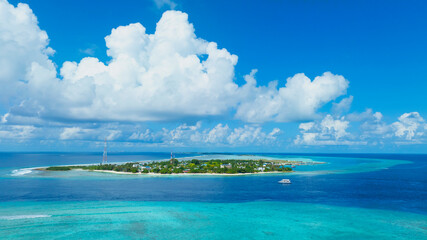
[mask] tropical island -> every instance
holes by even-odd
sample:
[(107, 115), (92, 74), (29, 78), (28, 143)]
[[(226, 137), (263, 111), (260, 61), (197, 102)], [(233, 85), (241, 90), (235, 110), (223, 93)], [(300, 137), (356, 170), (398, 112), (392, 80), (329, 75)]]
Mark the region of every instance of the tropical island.
[(309, 165), (322, 164), (322, 162), (313, 162), (282, 160), (273, 160), (267, 159), (251, 160), (233, 159), (225, 160), (221, 159), (203, 160), (196, 159), (188, 160), (179, 160), (175, 158), (171, 158), (170, 160), (164, 161), (140, 162), (132, 162), (121, 164), (106, 164), (75, 166), (55, 166), (44, 168), (40, 168), (37, 170), (56, 171), (83, 170), (94, 171), (117, 173), (150, 174), (246, 174), (269, 173), (292, 172), (295, 166), (304, 165)]

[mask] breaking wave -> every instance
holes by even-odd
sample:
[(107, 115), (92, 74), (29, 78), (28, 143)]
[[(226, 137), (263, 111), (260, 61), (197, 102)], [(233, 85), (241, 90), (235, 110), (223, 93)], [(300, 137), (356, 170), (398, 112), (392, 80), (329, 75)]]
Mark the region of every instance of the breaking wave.
[(18, 170), (13, 170), (11, 174), (13, 176), (21, 176), (32, 172), (32, 170), (30, 169), (16, 169)]
[(17, 215), (13, 216), (0, 216), (0, 220), (14, 220), (25, 219), (42, 218), (51, 217), (51, 215)]

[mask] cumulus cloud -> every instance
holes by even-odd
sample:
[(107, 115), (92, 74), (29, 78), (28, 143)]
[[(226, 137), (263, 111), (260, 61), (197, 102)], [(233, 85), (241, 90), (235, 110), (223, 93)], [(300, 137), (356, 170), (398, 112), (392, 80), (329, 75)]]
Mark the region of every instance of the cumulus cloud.
[(274, 142), (281, 131), (277, 128), (273, 129), (270, 133), (267, 133), (263, 132), (261, 127), (255, 126), (245, 125), (244, 127), (236, 128), (233, 131), (227, 138), (228, 143), (233, 144), (245, 144), (249, 145), (254, 144), (265, 144)]
[(301, 123), (299, 127), (300, 129), (300, 133), (294, 141), (295, 144), (300, 145), (365, 145), (367, 142), (359, 141), (355, 141), (352, 135), (347, 131), (350, 122), (345, 120), (344, 117), (339, 118), (335, 118), (328, 114), (320, 121), (315, 122)]
[(209, 131), (202, 137), (198, 135), (194, 135), (193, 138), (193, 140), (197, 141), (198, 140), (203, 139), (204, 142), (209, 143), (218, 143), (222, 142), (227, 138), (230, 133), (230, 127), (229, 129), (228, 125), (224, 125), (220, 123), (220, 124), (217, 125)]
[(87, 129), (82, 129), (78, 127), (71, 127), (69, 128), (64, 128), (63, 132), (60, 135), (60, 139), (63, 140), (72, 139), (81, 138), (81, 136), (85, 133), (87, 133), (91, 131)]
[[(44, 118), (63, 119), (129, 121), (166, 120), (190, 116), (201, 116), (220, 115), (236, 104), (235, 93), (238, 86), (233, 82), (234, 74), (234, 67), (237, 62), (237, 56), (231, 54), (225, 49), (219, 49), (216, 43), (197, 38), (194, 32), (193, 25), (189, 23), (187, 14), (176, 11), (169, 11), (164, 13), (157, 25), (155, 34), (147, 34), (144, 27), (139, 23), (123, 26), (113, 29), (110, 35), (106, 37), (107, 53), (112, 59), (108, 64), (101, 63), (97, 58), (87, 57), (78, 62), (65, 62), (60, 70), (62, 79), (58, 79), (55, 67), (46, 54), (43, 47), (47, 46), (47, 35), (42, 39), (44, 44), (37, 53), (44, 58), (38, 61), (29, 60), (15, 67), (18, 71), (26, 73), (23, 77), (27, 83), (29, 101), (22, 99), (23, 104), (14, 108), (11, 114), (18, 114), (24, 110)], [(27, 55), (35, 55), (23, 49), (26, 54), (20, 57), (27, 60)], [(27, 17), (36, 18), (31, 11), (26, 11)], [(18, 27), (4, 30), (12, 33)], [(19, 80), (16, 76), (7, 79)], [(34, 19), (33, 28), (38, 27)], [(16, 9), (9, 5), (8, 9)], [(9, 51), (18, 51), (18, 48)]]
[(107, 64), (94, 57), (87, 57), (78, 62), (64, 62), (58, 73), (55, 65), (48, 57), (54, 52), (48, 45), (49, 40), (46, 33), (38, 27), (37, 19), (27, 4), (19, 4), (16, 8), (4, 0), (0, 0), (0, 62), (0, 80), (8, 91), (1, 95), (9, 100), (13, 97), (18, 104), (12, 104), (9, 114), (31, 119), (38, 118), (59, 121), (153, 121), (183, 119), (191, 117), (204, 117), (224, 115), (236, 110), (235, 117), (248, 122), (258, 122), (273, 121), (282, 122), (312, 119), (316, 116), (316, 111), (325, 104), (346, 93), (348, 82), (344, 77), (327, 72), (312, 81), (303, 74), (298, 74), (288, 79), (284, 87), (278, 87), (278, 82), (274, 81), (267, 86), (258, 86), (254, 77), (255, 71), (245, 77), (247, 83), (240, 87), (234, 81), (234, 68), (237, 63), (237, 57), (215, 43), (197, 37), (193, 26), (188, 20), (188, 14), (178, 11), (168, 11), (163, 14), (152, 34), (147, 33), (145, 27), (139, 23), (135, 23), (113, 29), (105, 38), (108, 56), (112, 58)]
[(425, 121), (420, 115), (418, 112), (412, 112), (408, 113), (405, 113), (399, 117), (397, 121), (392, 124), (393, 129), (395, 130), (394, 134), (398, 137), (403, 138), (407, 140), (417, 140), (415, 139), (421, 137), (425, 134), (427, 127), (427, 125)]
[(353, 101), (353, 96), (348, 96), (350, 97), (344, 98), (339, 102), (337, 103), (334, 102), (332, 108), (332, 112), (336, 113), (337, 114), (341, 114), (349, 111), (350, 108)]
[(305, 123), (301, 123), (299, 126), (299, 130), (300, 129), (305, 132), (311, 129), (315, 126), (315, 123), (313, 122), (309, 122)]
[(389, 141), (393, 143), (400, 144), (423, 143), (427, 125), (425, 121), (418, 112), (403, 113), (396, 122), (390, 123), (383, 122), (383, 115), (379, 112), (373, 112), (372, 109), (368, 109), (364, 112), (359, 114), (357, 113), (353, 113), (346, 116), (346, 119), (353, 121), (357, 121), (361, 122), (360, 129), (360, 139), (368, 139), (374, 142), (384, 143), (384, 141)]
[(118, 130), (111, 129), (105, 128), (100, 128), (92, 129), (77, 127), (65, 127), (60, 134), (59, 137), (60, 140), (83, 140), (81, 139), (88, 140), (104, 140), (102, 139), (111, 140), (115, 140), (122, 135), (122, 131)]
[(30, 125), (13, 125), (6, 122), (0, 124), (0, 140), (14, 140), (18, 142), (25, 140), (50, 141), (59, 139), (59, 140), (76, 143), (82, 141), (100, 142), (106, 139), (110, 141), (118, 141), (123, 144), (130, 143), (153, 144), (159, 147), (181, 146), (182, 147), (224, 146), (228, 147), (237, 146), (260, 146), (264, 145), (277, 146), (280, 142), (279, 136), (283, 135), (283, 131), (278, 128), (274, 128), (267, 131), (258, 125), (245, 125), (241, 127), (230, 128), (227, 124), (220, 123), (211, 127), (202, 127), (202, 121), (191, 124), (184, 123), (172, 128), (156, 126), (157, 128), (144, 127), (140, 124), (127, 123), (76, 123), (42, 126), (37, 127)]
[(316, 117), (316, 111), (325, 104), (342, 95), (346, 94), (349, 83), (343, 76), (337, 75), (327, 72), (320, 76), (316, 77), (311, 81), (308, 77), (301, 73), (287, 79), (285, 87), (278, 88), (278, 81), (271, 82), (267, 87), (256, 87), (256, 81), (254, 75), (256, 71), (245, 77), (246, 83), (241, 90), (244, 99), (237, 109), (236, 117), (249, 122), (263, 122), (267, 121), (286, 122), (306, 120), (310, 120)]
[(156, 132), (149, 129), (133, 133), (129, 138), (129, 140), (135, 140), (145, 142), (149, 142), (160, 143), (165, 145), (184, 146), (212, 145), (231, 146), (246, 146), (253, 145), (276, 144), (278, 139), (282, 132), (279, 128), (275, 128), (268, 132), (264, 131), (261, 126), (251, 125), (246, 125), (242, 127), (231, 128), (226, 124), (221, 123), (211, 128), (201, 129), (201, 122), (196, 123), (198, 124), (192, 125), (183, 124), (171, 130), (164, 128), (161, 130)]
[[(299, 125), (300, 133), (293, 142), (298, 145), (363, 145), (367, 144), (374, 145), (380, 144), (383, 145), (387, 143), (392, 144), (416, 144), (425, 143), (427, 130), (427, 124), (418, 112), (405, 113), (400, 116), (396, 122), (390, 123), (386, 123), (383, 119), (383, 115), (379, 112), (375, 112), (371, 109), (367, 109), (364, 113), (353, 113), (339, 117), (335, 117), (328, 115), (320, 121), (302, 123)], [(359, 127), (358, 131), (350, 133), (348, 130), (351, 124)]]
[[(207, 41), (196, 36), (194, 26), (189, 22), (187, 14), (179, 11), (166, 11), (158, 22), (154, 33), (147, 33), (143, 24), (135, 23), (114, 28), (105, 39), (109, 61), (103, 62), (94, 57), (87, 57), (75, 62), (66, 61), (60, 68), (49, 59), (55, 51), (50, 48), (48, 34), (39, 28), (37, 18), (27, 4), (10, 5), (6, 0), (0, 0), (0, 100), (9, 111), (0, 117), (0, 137), (6, 139), (25, 139), (37, 137), (42, 126), (48, 131), (49, 139), (54, 137), (64, 140), (89, 139), (97, 141), (103, 139), (168, 144), (247, 145), (271, 144), (277, 142), (282, 131), (278, 128), (267, 131), (257, 124), (267, 122), (304, 122), (299, 125), (300, 132), (294, 141), (297, 145), (350, 145), (365, 144), (379, 138), (385, 141), (415, 143), (425, 142), (427, 130), (427, 124), (418, 112), (405, 113), (392, 123), (384, 121), (382, 113), (368, 109), (364, 112), (347, 114), (353, 101), (353, 96), (346, 96), (350, 82), (342, 76), (327, 72), (311, 79), (301, 72), (283, 81), (273, 81), (260, 86), (255, 77), (256, 69), (244, 77), (244, 84), (237, 84), (234, 75), (238, 57), (214, 42)], [(203, 130), (200, 121), (193, 125), (184, 124), (172, 129), (153, 130), (149, 129), (135, 130), (135, 121), (173, 121), (178, 119), (182, 122), (232, 114), (236, 120), (244, 120), (243, 126), (231, 128), (228, 124), (221, 123)], [(332, 101), (332, 115), (327, 115), (322, 119), (319, 109)], [(158, 0), (157, 4), (160, 8), (167, 6), (174, 8), (176, 2)], [(351, 124), (358, 126), (360, 130), (357, 134), (349, 130)], [(89, 55), (95, 54), (90, 49), (86, 49)], [(90, 126), (92, 122), (103, 126)]]
[(359, 123), (359, 139), (370, 142), (371, 144), (375, 145), (379, 143), (383, 145), (385, 140), (389, 139), (393, 136), (390, 125), (383, 121), (383, 114), (380, 112), (375, 112), (371, 109), (367, 109), (367, 110), (361, 113), (352, 113), (345, 116), (345, 119), (354, 122)]
[(1, 126), (0, 127), (0, 141), (3, 139), (26, 140), (31, 138), (34, 136), (36, 129), (37, 131), (36, 127), (27, 125), (3, 125)]
[(5, 0), (0, 0), (0, 83), (2, 86), (0, 89), (0, 99), (4, 102), (14, 102), (15, 94), (19, 91), (24, 94), (25, 89), (23, 87), (28, 80), (26, 75), (33, 62), (45, 67), (51, 64), (49, 58), (54, 52), (48, 45), (49, 41), (47, 33), (39, 28), (37, 19), (27, 4), (19, 3), (16, 8), (10, 4)]
[(145, 131), (140, 131), (132, 133), (132, 134), (129, 138), (129, 140), (135, 140), (143, 142), (156, 142), (157, 140), (157, 139), (154, 133), (149, 129), (145, 129)]
[(201, 122), (197, 122), (197, 124), (192, 126), (191, 125), (183, 124), (174, 129), (170, 131), (164, 128), (163, 131), (168, 138), (170, 143), (176, 142), (180, 142), (183, 139), (188, 139), (190, 135), (197, 131), (201, 126)]
[(377, 122), (381, 121), (381, 120), (383, 116), (381, 112), (375, 112), (371, 109), (369, 108), (362, 112), (363, 113), (354, 112), (346, 115), (345, 118), (350, 121), (356, 122), (371, 121)]

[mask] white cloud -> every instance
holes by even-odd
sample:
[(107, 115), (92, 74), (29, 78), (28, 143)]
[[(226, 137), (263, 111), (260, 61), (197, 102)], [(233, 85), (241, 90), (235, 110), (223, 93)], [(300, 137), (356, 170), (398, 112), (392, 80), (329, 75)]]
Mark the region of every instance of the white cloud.
[[(400, 116), (396, 122), (389, 124), (383, 121), (383, 117), (382, 113), (372, 111), (372, 109), (368, 109), (362, 113), (352, 113), (342, 117), (335, 118), (328, 114), (322, 121), (303, 123), (300, 124), (300, 133), (293, 142), (298, 145), (363, 145), (367, 144), (374, 145), (380, 144), (383, 145), (387, 143), (400, 145), (405, 144), (418, 144), (425, 143), (427, 124), (418, 112), (406, 113)], [(351, 122), (359, 126), (359, 131), (351, 133), (348, 131)]]
[(368, 143), (361, 141), (355, 141), (354, 138), (347, 130), (349, 126), (349, 121), (344, 120), (344, 117), (338, 118), (336, 119), (330, 115), (326, 115), (320, 122), (301, 123), (299, 127), (300, 129), (300, 135), (298, 135), (294, 141), (295, 144), (300, 145), (364, 145)]
[(24, 82), (27, 80), (26, 75), (28, 69), (32, 63), (37, 63), (43, 66), (51, 64), (48, 56), (54, 53), (52, 49), (48, 47), (49, 40), (45, 31), (40, 30), (37, 19), (27, 4), (19, 3), (16, 8), (10, 4), (5, 0), (0, 0), (0, 83), (2, 87), (0, 89), (0, 100), (4, 102), (9, 101), (14, 101), (14, 94), (19, 91), (21, 94), (25, 94)]
[[(164, 13), (158, 24), (154, 34), (147, 34), (144, 27), (138, 23), (122, 26), (112, 30), (111, 34), (105, 38), (108, 49), (107, 53), (112, 59), (107, 65), (94, 58), (84, 58), (79, 62), (65, 62), (60, 71), (61, 79), (56, 78), (56, 69), (41, 48), (37, 54), (43, 57), (40, 61), (32, 61), (31, 52), (23, 50), (25, 54), (19, 59), (31, 59), (19, 65), (14, 72), (28, 72), (21, 77), (27, 81), (28, 94), (23, 95), (23, 100), (28, 97), (32, 101), (24, 101), (22, 105), (16, 107), (10, 114), (17, 114), (25, 110), (44, 118), (89, 120), (129, 121), (168, 120), (191, 116), (206, 116), (223, 114), (236, 104), (237, 100), (235, 94), (238, 87), (233, 81), (234, 75), (234, 66), (237, 62), (237, 56), (230, 54), (226, 49), (218, 49), (216, 43), (197, 38), (194, 33), (193, 25), (189, 23), (187, 14), (176, 11), (169, 11)], [(11, 33), (22, 26), (17, 26), (13, 29), (3, 30)], [(31, 11), (26, 16), (35, 18)], [(17, 81), (18, 77), (10, 77), (11, 80)], [(207, 56), (202, 61), (199, 57), (203, 55)], [(43, 46), (47, 46), (47, 35), (45, 41)], [(19, 51), (18, 47), (9, 51)], [(0, 28), (5, 28), (1, 22)], [(39, 27), (35, 24), (33, 28)]]
[[(0, 64), (0, 81), (8, 90), (5, 98), (9, 101), (12, 95), (19, 104), (12, 104), (10, 115), (18, 115), (29, 120), (36, 118), (48, 119), (56, 121), (146, 121), (173, 120), (191, 117), (203, 117), (225, 115), (236, 109), (236, 118), (249, 122), (275, 121), (280, 122), (304, 120), (316, 118), (316, 112), (321, 106), (346, 93), (348, 82), (344, 77), (326, 72), (312, 81), (303, 74), (298, 74), (288, 79), (285, 87), (277, 88), (277, 82), (273, 81), (266, 87), (258, 87), (253, 73), (245, 77), (247, 83), (243, 86), (238, 86), (234, 81), (234, 67), (237, 62), (237, 56), (231, 54), (225, 49), (220, 49), (215, 42), (209, 42), (197, 37), (193, 26), (188, 20), (187, 14), (177, 11), (166, 11), (158, 23), (154, 34), (148, 34), (140, 23), (117, 27), (106, 37), (107, 55), (111, 57), (111, 61), (104, 63), (93, 57), (87, 57), (78, 62), (65, 62), (60, 69), (61, 78), (57, 78), (57, 69), (48, 56), (54, 52), (48, 46), (49, 40), (46, 33), (39, 28), (36, 18), (27, 4), (19, 4), (16, 8), (4, 0), (0, 0), (0, 61), (6, 64)], [(172, 3), (168, 1), (162, 4)]]
[(425, 128), (427, 125), (425, 121), (418, 112), (405, 113), (400, 116), (396, 122), (389, 124), (383, 121), (383, 115), (379, 112), (373, 112), (370, 108), (361, 114), (350, 114), (345, 118), (357, 121), (362, 121), (360, 127), (362, 139), (369, 139), (372, 141), (380, 141), (382, 142), (386, 140), (399, 144), (404, 144), (421, 143), (425, 140), (422, 139), (426, 132)]
[(362, 122), (360, 126), (360, 139), (369, 140), (374, 143), (380, 142), (383, 143), (383, 140), (388, 139), (392, 137), (390, 125), (384, 122), (382, 113), (378, 112), (373, 112), (372, 109), (368, 109), (362, 113), (353, 113), (346, 116), (347, 120), (358, 122)]
[(337, 114), (341, 114), (346, 112), (349, 111), (350, 108), (353, 101), (353, 96), (348, 96), (350, 97), (344, 98), (338, 103), (333, 102), (332, 111), (333, 112)]
[(234, 145), (262, 145), (270, 143), (274, 143), (280, 133), (280, 129), (276, 128), (271, 131), (272, 132), (268, 133), (263, 132), (261, 127), (255, 126), (246, 125), (243, 127), (235, 128), (227, 138), (227, 143)]
[(81, 138), (83, 134), (87, 133), (91, 130), (83, 129), (82, 129), (78, 127), (72, 127), (68, 128), (64, 128), (63, 132), (60, 134), (60, 138), (61, 140), (76, 139)]
[[(230, 132), (230, 127), (229, 129), (228, 125), (224, 125), (220, 123), (213, 128), (206, 134), (205, 133), (204, 141), (208, 143), (219, 143), (224, 141), (228, 136)], [(200, 139), (198, 138), (197, 138), (193, 137), (193, 140)]]
[(346, 119), (350, 121), (360, 122), (365, 121), (373, 121), (377, 122), (381, 121), (382, 117), (382, 113), (378, 112), (373, 112), (373, 110), (369, 108), (364, 111), (365, 112), (359, 113), (351, 113), (345, 116)]
[(395, 133), (394, 131), (395, 136), (404, 138), (407, 140), (416, 140), (417, 137), (420, 137), (424, 135), (426, 128), (427, 124), (426, 124), (424, 119), (422, 118), (418, 112), (412, 112), (408, 113), (405, 113), (398, 118), (398, 121), (393, 123), (392, 126), (395, 131)]
[(0, 117), (0, 123), (6, 123), (7, 121), (7, 119), (9, 115), (9, 113), (6, 113), (6, 114)]
[(270, 137), (276, 137), (278, 135), (282, 134), (282, 131), (278, 128), (274, 128), (269, 134)]
[(320, 126), (322, 130), (322, 134), (328, 134), (333, 135), (335, 139), (339, 139), (347, 135), (346, 129), (348, 128), (350, 122), (342, 120), (345, 118), (337, 119), (333, 119), (332, 115), (328, 115), (321, 121)]
[(277, 88), (278, 82), (274, 81), (270, 83), (267, 87), (256, 87), (256, 81), (254, 77), (255, 70), (251, 74), (245, 77), (247, 84), (240, 89), (244, 98), (237, 110), (236, 117), (248, 122), (263, 122), (268, 121), (285, 122), (305, 120), (309, 120), (316, 117), (316, 111), (325, 104), (338, 97), (345, 94), (348, 87), (349, 83), (343, 76), (333, 74), (329, 72), (325, 72), (322, 76), (315, 77), (313, 81), (301, 73), (287, 79), (285, 87)]
[(106, 138), (106, 140), (112, 141), (115, 140), (121, 136), (122, 132), (123, 131), (117, 130), (110, 130), (107, 132), (108, 134)]
[(150, 142), (159, 143), (164, 145), (185, 146), (198, 146), (202, 145), (227, 146), (243, 146), (272, 144), (276, 145), (279, 136), (283, 132), (278, 128), (271, 129), (271, 132), (265, 132), (260, 126), (246, 125), (243, 127), (238, 127), (233, 129), (226, 125), (220, 123), (213, 127), (202, 129), (200, 121), (195, 125), (190, 125), (183, 124), (171, 130), (164, 128), (160, 131), (155, 132), (148, 129), (131, 134), (128, 140), (136, 140), (144, 142)]
[[(369, 109), (361, 113), (352, 113), (342, 117), (338, 117), (348, 111), (353, 100), (351, 95), (331, 104), (334, 116), (328, 115), (318, 121), (319, 109), (328, 103), (346, 95), (349, 83), (344, 77), (327, 72), (311, 80), (301, 72), (283, 81), (272, 81), (266, 86), (259, 86), (255, 77), (256, 70), (245, 76), (245, 84), (239, 86), (235, 81), (234, 73), (238, 58), (216, 44), (197, 37), (193, 25), (189, 23), (187, 14), (177, 11), (166, 11), (158, 23), (154, 33), (147, 33), (145, 27), (139, 23), (130, 24), (112, 29), (111, 34), (105, 37), (107, 53), (111, 60), (105, 63), (94, 57), (86, 57), (77, 62), (66, 61), (59, 69), (49, 58), (55, 52), (50, 48), (47, 33), (39, 28), (37, 19), (27, 4), (19, 4), (15, 7), (4, 0), (0, 1), (0, 100), (10, 111), (0, 117), (0, 137), (7, 139), (27, 139), (41, 136), (40, 125), (47, 129), (47, 139), (77, 140), (82, 139), (100, 140), (104, 138), (167, 144), (256, 145), (275, 143), (282, 131), (277, 128), (266, 132), (261, 126), (248, 124), (241, 127), (230, 128), (228, 124), (218, 124), (214, 127), (202, 129), (201, 122), (191, 125), (183, 124), (171, 130), (165, 129), (157, 131), (146, 129), (140, 131), (125, 125), (135, 121), (161, 121), (197, 119), (233, 114), (235, 118), (250, 123), (308, 121), (299, 125), (300, 134), (295, 139), (295, 144), (308, 145), (355, 145), (378, 140), (394, 142), (418, 143), (424, 142), (427, 131), (427, 124), (418, 112), (405, 113), (393, 124), (384, 122), (382, 113)], [(352, 122), (360, 127), (360, 134), (348, 131)], [(174, 1), (159, 1), (159, 6), (176, 6)], [(102, 127), (88, 124), (99, 122)], [(117, 121), (117, 125), (107, 125)]]
[(35, 131), (38, 129), (36, 127), (27, 125), (0, 125), (0, 140), (5, 139), (25, 140), (31, 138), (35, 135)]
[(177, 4), (175, 1), (169, 0), (154, 0), (155, 5), (160, 9), (164, 7), (168, 7), (170, 9), (176, 9), (174, 8), (178, 5)]
[(180, 141), (180, 140), (189, 138), (190, 135), (194, 132), (198, 130), (201, 126), (201, 122), (197, 122), (197, 124), (192, 126), (190, 125), (189, 127), (187, 124), (183, 124), (174, 129), (170, 131), (168, 131), (165, 129), (162, 130), (165, 132), (165, 135), (168, 135), (170, 139), (169, 141), (172, 142)]
[(78, 127), (65, 127), (60, 134), (59, 137), (60, 140), (82, 140), (80, 139), (89, 140), (104, 140), (104, 139), (112, 141), (117, 139), (121, 136), (122, 132), (121, 130), (108, 129), (108, 127), (105, 127), (93, 129), (89, 129)]
[(146, 142), (155, 142), (156, 137), (155, 136), (150, 129), (146, 129), (145, 131), (139, 132), (140, 131), (136, 132), (132, 133), (132, 134), (129, 138), (129, 140), (136, 140)]
[(382, 113), (378, 112), (375, 112), (373, 115), (376, 122), (377, 122), (381, 121), (383, 117)]
[(307, 131), (313, 128), (315, 124), (314, 122), (309, 122), (305, 123), (301, 123), (299, 126), (299, 128), (303, 130), (303, 131)]
[(79, 50), (80, 52), (90, 56), (94, 56), (95, 54), (95, 49), (93, 48), (87, 48), (85, 49), (81, 49)]

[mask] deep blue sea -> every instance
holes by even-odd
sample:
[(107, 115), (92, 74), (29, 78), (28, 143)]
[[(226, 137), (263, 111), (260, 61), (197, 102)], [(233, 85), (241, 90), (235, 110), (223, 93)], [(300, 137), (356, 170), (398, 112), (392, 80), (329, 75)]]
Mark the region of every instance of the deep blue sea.
[[(96, 153), (0, 153), (0, 239), (209, 239), (427, 239), (427, 155), (353, 154), (274, 154), (256, 153), (252, 158), (294, 159), (325, 162), (326, 164), (310, 166), (297, 166), (294, 173), (247, 175), (243, 176), (164, 176), (124, 175), (83, 171), (57, 172), (38, 171), (31, 168), (44, 166), (99, 163), (102, 158), (101, 154)], [(109, 162), (123, 162), (167, 159), (170, 153), (134, 153), (130, 154), (110, 154)], [(181, 153), (175, 156), (181, 158), (248, 158), (237, 154)], [(293, 184), (281, 185), (276, 182), (283, 178), (290, 178)]]

